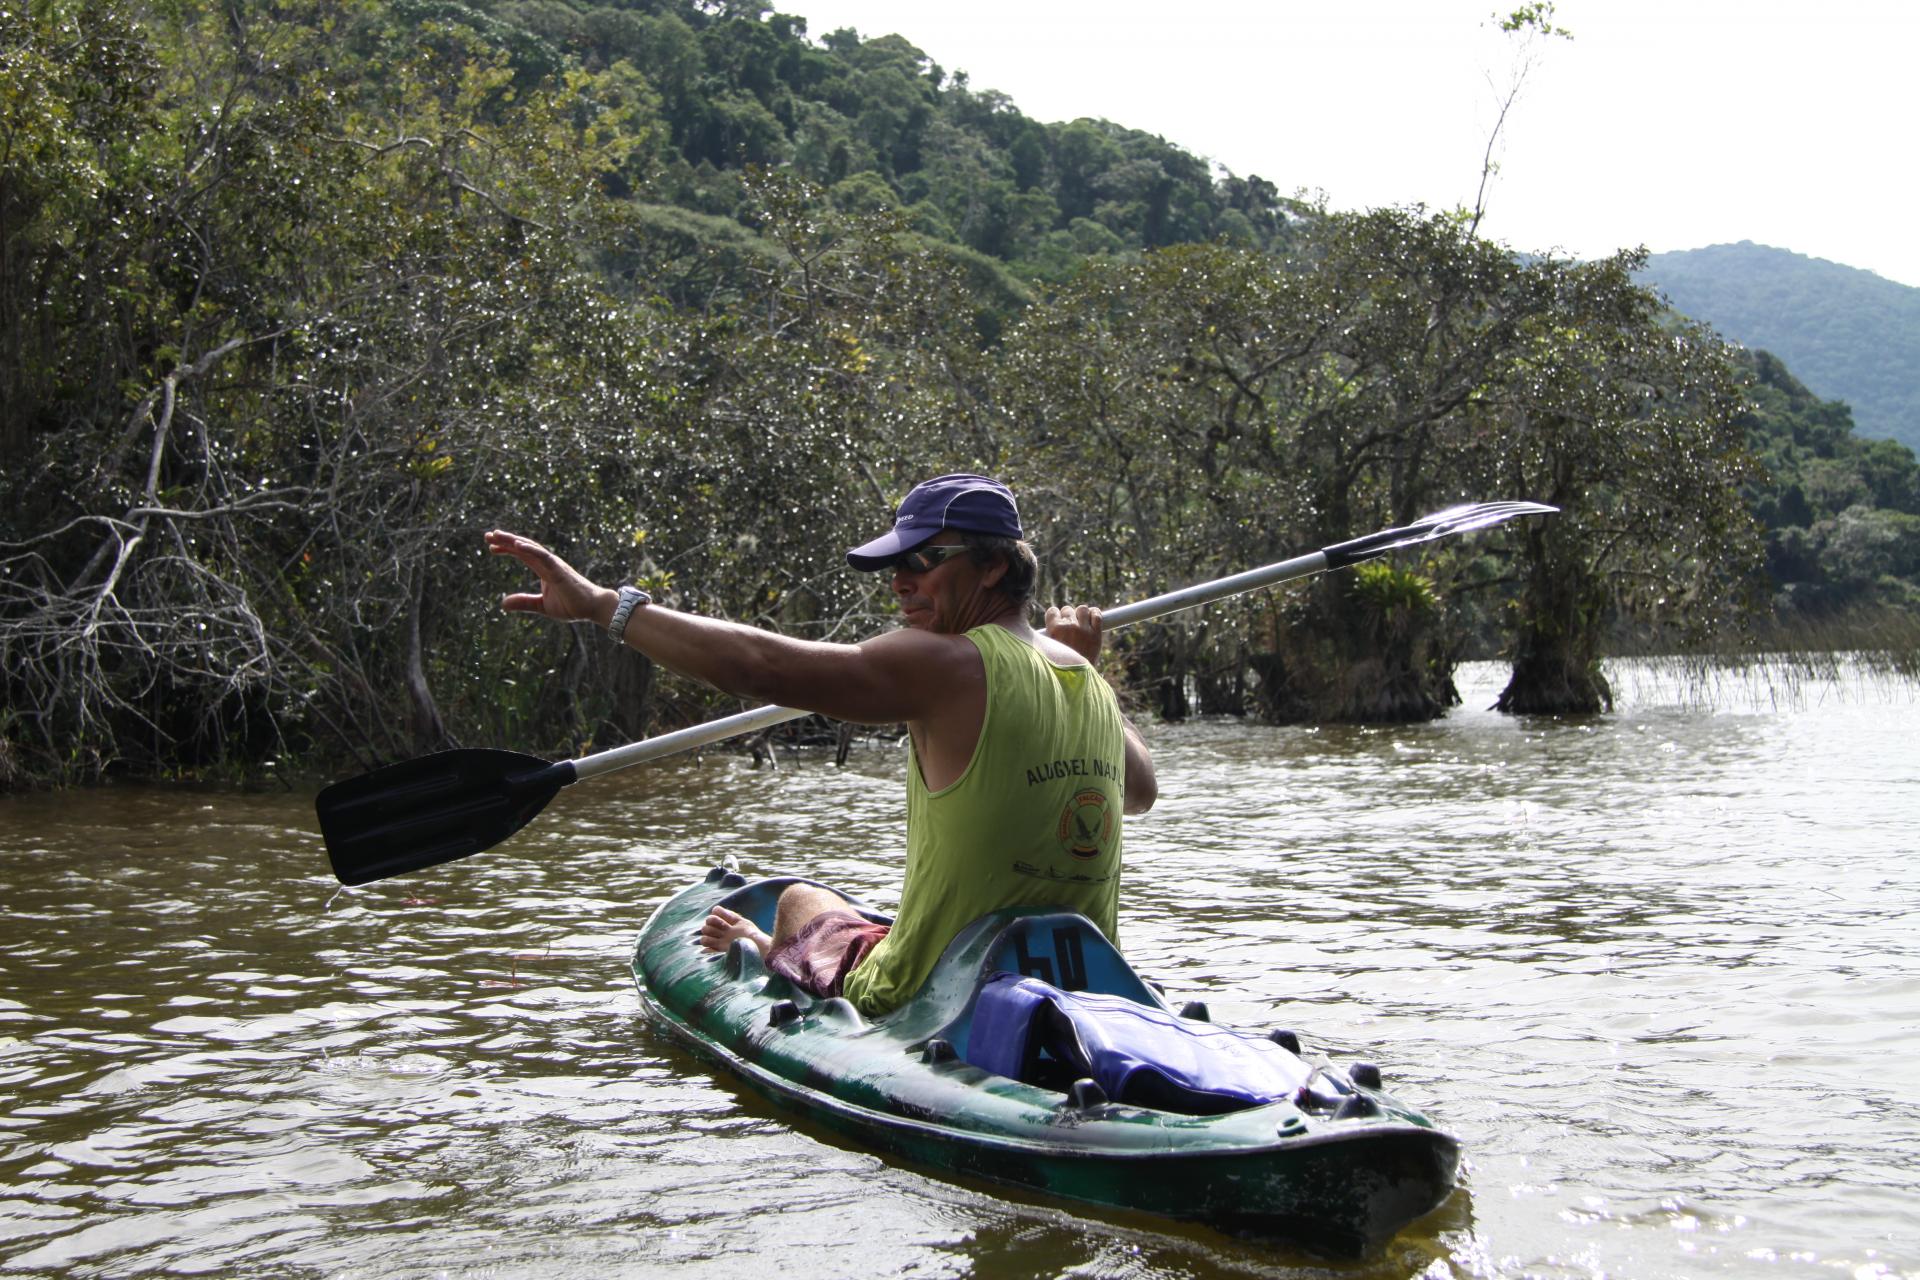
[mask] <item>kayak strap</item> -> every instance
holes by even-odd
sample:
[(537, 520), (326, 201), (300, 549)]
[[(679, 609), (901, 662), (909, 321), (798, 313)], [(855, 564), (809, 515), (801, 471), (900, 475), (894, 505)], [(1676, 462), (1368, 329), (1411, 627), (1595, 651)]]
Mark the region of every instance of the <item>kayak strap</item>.
[(1062, 1092), (1076, 1079), (1092, 1078), (1114, 1102), (1189, 1115), (1215, 1115), (1292, 1099), (1312, 1074), (1305, 1062), (1275, 1043), (1113, 995), (1062, 990), (1036, 978), (1001, 971), (986, 978), (974, 1009), (964, 1057), (976, 1068)]

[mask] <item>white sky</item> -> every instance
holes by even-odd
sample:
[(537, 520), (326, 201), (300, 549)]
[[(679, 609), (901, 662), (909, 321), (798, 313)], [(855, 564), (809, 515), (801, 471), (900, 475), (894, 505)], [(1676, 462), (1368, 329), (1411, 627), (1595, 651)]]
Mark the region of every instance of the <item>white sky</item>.
[[(1585, 259), (1642, 243), (1655, 252), (1750, 240), (1862, 268), (1920, 287), (1920, 227), (1912, 206), (1920, 184), (1920, 0), (1559, 0), (1554, 20), (1574, 37), (1542, 44), (1502, 135), (1483, 233), (1521, 250), (1556, 250)], [(1434, 209), (1471, 206), (1498, 104), (1519, 65), (1521, 47), (1492, 22), (1518, 0), (1029, 0), (774, 0), (776, 9), (806, 16), (812, 37), (849, 25), (869, 37), (898, 31), (948, 71), (966, 70), (974, 88), (1005, 91), (1026, 115), (1047, 122), (1091, 115), (1160, 135), (1243, 176), (1258, 173), (1286, 192), (1323, 192), (1335, 209), (1422, 203)]]

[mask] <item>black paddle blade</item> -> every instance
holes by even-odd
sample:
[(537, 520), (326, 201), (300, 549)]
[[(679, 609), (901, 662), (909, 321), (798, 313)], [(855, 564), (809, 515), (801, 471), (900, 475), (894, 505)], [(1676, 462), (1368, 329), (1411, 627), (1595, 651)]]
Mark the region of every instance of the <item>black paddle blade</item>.
[(559, 790), (575, 780), (574, 765), (502, 750), (465, 749), (447, 751), (391, 765), (329, 786), (317, 797), (316, 808), (334, 874), (343, 884), (358, 885), (463, 858), (498, 844), (530, 821)]

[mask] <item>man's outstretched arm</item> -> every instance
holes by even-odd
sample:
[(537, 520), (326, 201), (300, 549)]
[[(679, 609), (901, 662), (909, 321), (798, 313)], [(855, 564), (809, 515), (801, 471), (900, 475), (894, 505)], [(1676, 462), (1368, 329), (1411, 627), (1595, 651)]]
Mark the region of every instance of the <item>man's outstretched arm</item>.
[[(980, 667), (976, 649), (962, 638), (911, 630), (894, 631), (859, 644), (831, 644), (788, 637), (747, 625), (654, 606), (641, 606), (629, 617), (623, 641), (668, 669), (748, 699), (788, 706), (858, 723), (883, 724), (924, 719), (940, 695), (967, 678), (967, 666)], [(541, 544), (498, 529), (484, 535), (489, 551), (518, 559), (540, 579), (539, 591), (508, 594), (500, 602), (506, 611), (536, 613), (562, 622), (587, 622), (604, 629), (613, 618), (619, 593), (595, 584)]]

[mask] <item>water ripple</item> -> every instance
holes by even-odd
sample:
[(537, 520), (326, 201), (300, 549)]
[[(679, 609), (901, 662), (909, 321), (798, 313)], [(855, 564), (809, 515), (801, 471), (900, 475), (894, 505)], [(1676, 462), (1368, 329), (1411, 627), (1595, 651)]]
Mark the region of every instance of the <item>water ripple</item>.
[[(886, 906), (898, 889), (903, 753), (873, 746), (842, 770), (811, 754), (766, 772), (725, 756), (671, 762), (581, 786), (503, 849), (404, 879), (343, 891), (327, 876), (305, 796), (128, 789), (0, 801), (1, 970), (0, 1275), (642, 1276), (684, 1274), (1386, 1277), (1920, 1276), (1920, 934), (1920, 883), (1906, 833), (1920, 826), (1920, 783), (1902, 690), (1836, 687), (1714, 712), (1653, 670), (1630, 673), (1622, 712), (1592, 723), (1524, 722), (1466, 709), (1441, 724), (1393, 730), (1199, 724), (1153, 730), (1164, 795), (1154, 815), (1130, 826), (1122, 940), (1140, 969), (1225, 1022), (1298, 1027), (1311, 1045), (1380, 1062), (1393, 1088), (1461, 1135), (1469, 1155), (1463, 1190), (1370, 1265), (1340, 1268), (1132, 1215), (1087, 1212), (996, 1189), (936, 1180), (847, 1148), (710, 1075), (641, 1016), (625, 971), (633, 935), (653, 905), (729, 852), (753, 870), (802, 870)], [(1484, 671), (1467, 708), (1491, 701)]]

